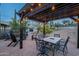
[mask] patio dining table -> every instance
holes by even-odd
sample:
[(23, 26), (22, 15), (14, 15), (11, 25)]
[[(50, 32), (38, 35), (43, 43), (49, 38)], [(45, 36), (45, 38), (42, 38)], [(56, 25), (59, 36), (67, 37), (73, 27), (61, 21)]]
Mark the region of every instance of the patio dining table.
[(60, 42), (61, 38), (55, 37), (49, 37), (42, 39), (46, 42), (50, 43), (54, 46), (53, 51), (53, 57), (55, 53), (55, 48), (58, 42)]

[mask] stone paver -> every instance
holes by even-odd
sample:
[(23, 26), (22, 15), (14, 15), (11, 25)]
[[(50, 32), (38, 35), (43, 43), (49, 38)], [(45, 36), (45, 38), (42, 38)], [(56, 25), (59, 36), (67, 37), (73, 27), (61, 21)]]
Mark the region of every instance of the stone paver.
[[(8, 40), (9, 41), (0, 40), (0, 56), (36, 56), (37, 55), (36, 44), (35, 46), (35, 41), (32, 41), (31, 38), (31, 33), (29, 33), (29, 35), (26, 40), (23, 41), (23, 49), (19, 49), (19, 44), (15, 47), (9, 46), (11, 47), (7, 47), (7, 45), (8, 45), (10, 41)], [(77, 28), (73, 29), (70, 29), (66, 30), (68, 29), (64, 30), (61, 30), (53, 32), (52, 36), (51, 34), (52, 37), (54, 33), (61, 33), (60, 34), (63, 39), (66, 39), (68, 35), (69, 37), (70, 35), (70, 40), (68, 44), (68, 54), (66, 55), (71, 56), (78, 56), (79, 54), (79, 49), (77, 49)], [(60, 57), (62, 54), (59, 54)]]

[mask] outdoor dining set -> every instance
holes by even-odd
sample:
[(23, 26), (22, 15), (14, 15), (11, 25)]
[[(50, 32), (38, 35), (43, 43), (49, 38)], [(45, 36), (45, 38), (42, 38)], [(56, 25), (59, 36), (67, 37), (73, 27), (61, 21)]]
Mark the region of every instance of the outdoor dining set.
[(63, 40), (60, 36), (60, 34), (54, 34), (54, 36), (50, 37), (52, 36), (48, 37), (41, 37), (40, 35), (34, 36), (34, 37), (36, 44), (36, 49), (39, 51), (37, 55), (40, 56), (48, 56), (49, 55), (49, 51), (51, 51), (53, 56), (57, 53), (58, 53), (58, 51), (63, 53), (63, 55), (67, 55), (68, 51), (67, 45), (70, 38), (69, 36), (65, 39), (67, 40)]

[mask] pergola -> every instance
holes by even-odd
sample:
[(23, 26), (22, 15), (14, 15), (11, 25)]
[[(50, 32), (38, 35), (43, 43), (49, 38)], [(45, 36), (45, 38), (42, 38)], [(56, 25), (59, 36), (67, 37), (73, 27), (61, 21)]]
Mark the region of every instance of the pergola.
[[(79, 16), (79, 4), (75, 3), (28, 3), (23, 6), (25, 7), (23, 7), (19, 10), (17, 14), (19, 15), (21, 19), (20, 20), (20, 24), (22, 24), (22, 22), (23, 18), (27, 18), (33, 20), (44, 23), (43, 35), (44, 34), (45, 36), (45, 25), (48, 21), (55, 20), (63, 18), (67, 18), (68, 17), (72, 19), (73, 19), (73, 20), (78, 22), (78, 35), (79, 35), (79, 19), (78, 21), (79, 18), (75, 18), (74, 16)], [(23, 30), (21, 26), (20, 31), (20, 48), (24, 47), (23, 46), (23, 36), (22, 33), (23, 35)], [(77, 48), (79, 48), (79, 36), (78, 36), (77, 43)]]

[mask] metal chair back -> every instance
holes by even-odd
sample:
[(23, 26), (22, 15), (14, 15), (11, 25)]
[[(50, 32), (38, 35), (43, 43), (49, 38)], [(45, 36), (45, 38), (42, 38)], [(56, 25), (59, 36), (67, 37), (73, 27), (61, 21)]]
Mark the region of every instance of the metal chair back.
[(13, 42), (16, 42), (17, 41), (15, 35), (11, 32), (10, 31), (10, 36)]
[(54, 37), (60, 37), (60, 34), (54, 34)]
[(67, 44), (70, 38), (69, 36), (68, 36), (64, 45), (64, 49), (63, 47), (64, 50), (66, 46), (67, 48)]

